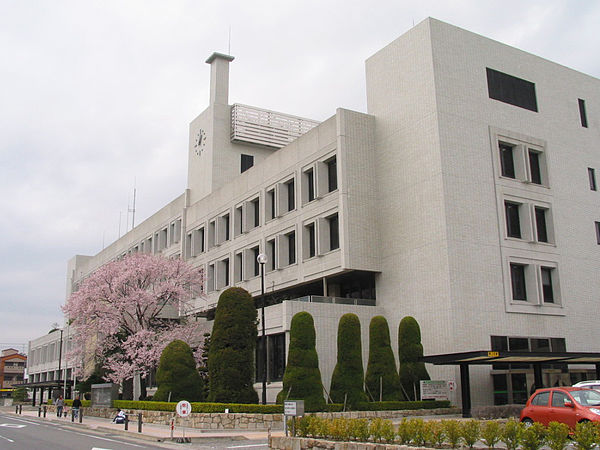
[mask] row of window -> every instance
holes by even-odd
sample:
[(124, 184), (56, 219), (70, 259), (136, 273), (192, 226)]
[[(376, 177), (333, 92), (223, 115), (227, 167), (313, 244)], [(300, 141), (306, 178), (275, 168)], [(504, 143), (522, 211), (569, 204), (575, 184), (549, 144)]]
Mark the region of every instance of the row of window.
[(560, 304), (557, 269), (554, 263), (540, 264), (516, 262), (510, 262), (510, 273), (512, 300), (519, 302), (527, 302), (537, 304)]
[[(307, 222), (303, 226), (301, 240), (301, 249), (303, 261), (329, 252), (338, 249), (340, 244), (339, 235), (339, 222), (338, 213)], [(297, 262), (297, 241), (295, 229), (291, 229), (266, 239), (263, 251), (267, 256), (267, 261), (264, 268), (266, 272), (282, 269)], [(233, 267), (233, 282), (237, 283), (248, 280), (260, 274), (260, 265), (256, 259), (261, 252), (260, 245), (258, 244), (234, 252)], [(207, 292), (219, 290), (231, 285), (231, 268), (230, 257), (227, 256), (219, 260), (208, 264), (207, 277)]]
[[(318, 161), (307, 167), (302, 171), (301, 196), (303, 206), (337, 189), (337, 166), (336, 157), (334, 156), (323, 161)], [(232, 223), (230, 212), (226, 212), (209, 221), (207, 227), (201, 227), (187, 234), (185, 244), (185, 257), (194, 257), (223, 243), (232, 239)], [(296, 209), (296, 187), (295, 176), (292, 176), (265, 190), (265, 223)], [(233, 218), (233, 237), (236, 237), (261, 225), (261, 214), (260, 195), (256, 196), (235, 207)]]
[(501, 175), (504, 177), (538, 185), (548, 187), (548, 174), (545, 154), (542, 147), (515, 142), (505, 139), (499, 142), (499, 148)]
[(515, 197), (504, 201), (504, 205), (506, 224), (506, 233), (507, 237), (519, 239), (524, 239), (530, 242), (547, 243), (554, 243), (554, 235), (551, 217), (551, 210), (549, 206), (540, 202), (535, 202), (531, 200), (519, 199)]
[[(529, 81), (506, 74), (490, 68), (486, 68), (488, 91), (489, 98), (526, 109), (534, 112), (538, 112), (535, 84)], [(585, 99), (578, 99), (579, 115), (581, 126), (587, 128), (588, 124), (585, 103)]]

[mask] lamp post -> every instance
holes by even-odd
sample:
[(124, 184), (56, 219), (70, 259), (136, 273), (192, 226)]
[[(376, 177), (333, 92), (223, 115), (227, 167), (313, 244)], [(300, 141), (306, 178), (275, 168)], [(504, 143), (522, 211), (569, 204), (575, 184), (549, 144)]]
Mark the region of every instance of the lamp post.
[(257, 257), (257, 261), (260, 265), (261, 281), (261, 313), (262, 335), (261, 344), (262, 342), (262, 358), (263, 362), (262, 366), (262, 404), (266, 404), (266, 391), (267, 369), (267, 349), (266, 342), (265, 319), (264, 275), (264, 266), (268, 259), (266, 254), (260, 253)]

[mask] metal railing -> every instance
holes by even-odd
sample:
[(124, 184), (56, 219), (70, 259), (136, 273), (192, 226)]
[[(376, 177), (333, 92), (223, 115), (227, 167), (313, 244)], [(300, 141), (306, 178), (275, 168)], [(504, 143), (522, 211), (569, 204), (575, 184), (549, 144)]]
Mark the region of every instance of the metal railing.
[(291, 299), (291, 301), (311, 302), (316, 303), (322, 303), (343, 304), (348, 305), (371, 306), (376, 306), (376, 299), (368, 299), (350, 298), (340, 297), (318, 296), (304, 296), (296, 299)]
[(240, 104), (234, 104), (231, 111), (231, 142), (245, 142), (277, 148), (284, 147), (319, 124), (317, 121)]

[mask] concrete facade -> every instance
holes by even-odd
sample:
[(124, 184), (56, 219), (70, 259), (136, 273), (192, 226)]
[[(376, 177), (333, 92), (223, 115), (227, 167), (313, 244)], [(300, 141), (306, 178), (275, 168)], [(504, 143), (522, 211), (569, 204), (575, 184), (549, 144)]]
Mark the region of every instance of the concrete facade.
[[(398, 323), (406, 314), (419, 321), (426, 354), (488, 349), (498, 345), (559, 349), (564, 346), (569, 351), (598, 351), (595, 317), (599, 279), (598, 191), (592, 190), (589, 177), (600, 165), (599, 80), (519, 50), (429, 18), (366, 60), (368, 114), (339, 109), (331, 118), (317, 125), (304, 119), (285, 116), (289, 123), (310, 123), (310, 130), (283, 147), (232, 139), (234, 105), (229, 105), (228, 88), (230, 56), (214, 54), (207, 60), (211, 67), (210, 106), (190, 123), (187, 191), (95, 256), (75, 256), (68, 264), (67, 296), (82, 279), (107, 262), (132, 252), (150, 252), (167, 256), (181, 256), (191, 264), (205, 267), (207, 296), (195, 300), (194, 309), (185, 313), (207, 315), (226, 286), (241, 286), (256, 296), (260, 295), (260, 276), (254, 261), (257, 252), (267, 253), (265, 287), (272, 305), (266, 308), (267, 335), (286, 334), (289, 343), (289, 324), (294, 313), (305, 309), (315, 317), (318, 351), (324, 386), (328, 389), (336, 358), (335, 338), (339, 317), (348, 311), (360, 315), (365, 369), (367, 361), (369, 320), (380, 313), (388, 319), (395, 353)], [(519, 401), (532, 384), (533, 372), (525, 368), (497, 369), (482, 367), (472, 370), (473, 405)], [(537, 112), (492, 98), (488, 69), (532, 84)], [(546, 371), (546, 383), (567, 383), (585, 375), (557, 368)], [(433, 379), (460, 380), (456, 369), (429, 367)], [(509, 229), (507, 210), (518, 211), (519, 237)], [(514, 175), (506, 174), (501, 147), (509, 146)], [(275, 380), (269, 384), (268, 399), (273, 401), (282, 384)], [(522, 275), (526, 299), (515, 293), (515, 280)], [(252, 157), (253, 166), (241, 174), (240, 161)], [(585, 127), (580, 113), (583, 100), (586, 117)], [(292, 131), (270, 127), (272, 134)], [(268, 127), (258, 120), (251, 126)]]

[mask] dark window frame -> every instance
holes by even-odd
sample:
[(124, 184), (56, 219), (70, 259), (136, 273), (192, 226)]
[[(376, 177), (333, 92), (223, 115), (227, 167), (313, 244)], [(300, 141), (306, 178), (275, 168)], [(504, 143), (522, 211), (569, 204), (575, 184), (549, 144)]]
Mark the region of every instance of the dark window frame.
[(539, 207), (534, 207), (536, 227), (537, 241), (540, 242), (547, 243), (549, 242), (548, 235), (547, 221), (546, 212), (549, 211), (545, 208)]
[(488, 91), (489, 98), (496, 100), (534, 112), (538, 112), (537, 100), (535, 87), (535, 83), (489, 68), (486, 68)]
[(502, 176), (507, 178), (516, 179), (516, 175), (514, 163), (514, 150), (515, 146), (504, 142), (500, 142), (499, 145), (500, 158), (501, 168), (501, 172)]
[(520, 220), (520, 210), (521, 204), (515, 202), (509, 201), (505, 201), (505, 209), (506, 229), (507, 237), (522, 239), (522, 236)]
[(525, 272), (526, 267), (524, 264), (510, 263), (510, 269), (511, 283), (512, 299), (519, 301), (527, 301), (526, 275)]
[(543, 302), (546, 303), (554, 303), (555, 299), (553, 285), (553, 276), (554, 268), (550, 267), (546, 267), (542, 266), (540, 269), (541, 273), (542, 294)]
[(241, 172), (239, 173), (243, 173), (252, 167), (253, 167), (254, 163), (254, 157), (253, 155), (241, 154), (240, 167)]
[(585, 104), (585, 100), (581, 99), (578, 99), (579, 112), (580, 116), (581, 126), (587, 128), (588, 128), (588, 124), (586, 111)]
[(595, 169), (593, 168), (589, 168), (588, 166), (588, 175), (590, 190), (595, 191), (597, 191), (597, 186), (595, 174)]

